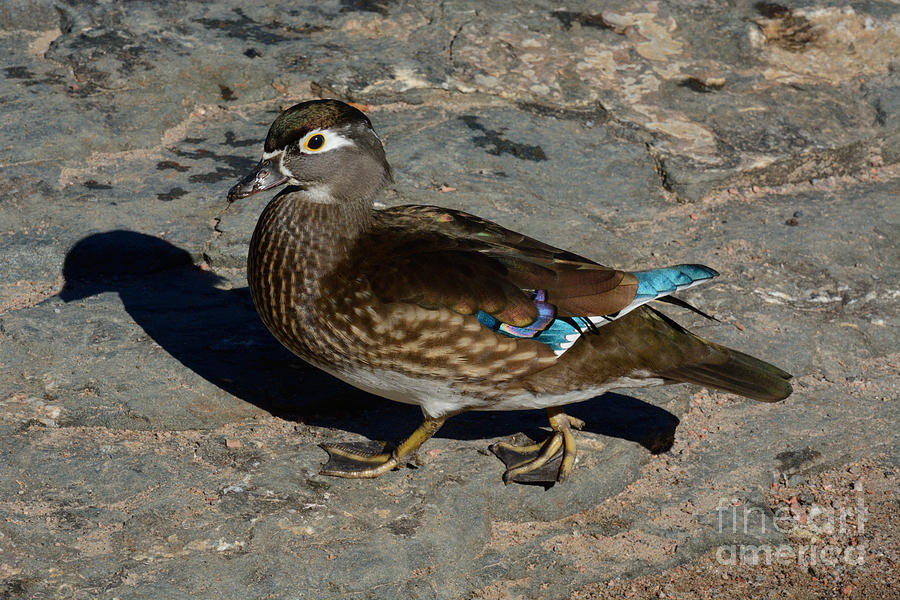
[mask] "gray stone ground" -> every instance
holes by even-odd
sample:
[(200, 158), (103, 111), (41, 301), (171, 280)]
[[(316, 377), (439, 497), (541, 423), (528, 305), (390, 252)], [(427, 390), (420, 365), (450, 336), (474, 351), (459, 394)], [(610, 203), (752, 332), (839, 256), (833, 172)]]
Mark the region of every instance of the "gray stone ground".
[[(864, 460), (896, 474), (898, 436), (900, 245), (900, 5), (889, 1), (792, 3), (793, 11), (770, 3), (618, 2), (598, 12), (595, 3), (349, 0), (337, 2), (140, 2), (5, 0), (0, 6), (0, 169), (0, 598), (563, 598), (597, 584), (663, 572), (735, 543), (780, 544), (790, 541), (773, 523), (769, 487)], [(400, 439), (417, 424), (417, 410), (364, 395), (304, 365), (272, 341), (255, 316), (243, 276), (247, 241), (266, 197), (226, 206), (224, 192), (257, 161), (267, 126), (282, 107), (320, 95), (366, 104), (396, 172), (384, 203), (432, 203), (464, 209), (618, 267), (648, 267), (699, 261), (721, 270), (720, 280), (687, 295), (722, 323), (668, 311), (703, 335), (766, 358), (795, 374), (795, 393), (782, 404), (764, 405), (683, 385), (607, 395), (571, 410), (586, 421), (573, 480), (551, 489), (501, 485), (502, 466), (485, 448), (516, 433), (538, 438), (546, 421), (536, 412), (461, 415), (424, 448), (421, 468), (395, 472), (373, 482), (319, 477), (322, 440)], [(724, 505), (745, 507), (753, 528), (721, 526)], [(869, 528), (870, 550), (885, 552), (896, 532)]]

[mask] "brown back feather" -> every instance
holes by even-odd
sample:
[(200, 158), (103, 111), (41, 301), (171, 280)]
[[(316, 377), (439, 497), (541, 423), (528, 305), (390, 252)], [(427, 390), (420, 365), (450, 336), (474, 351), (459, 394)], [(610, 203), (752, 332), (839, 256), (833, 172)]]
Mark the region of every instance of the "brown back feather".
[(429, 308), (445, 307), (462, 314), (474, 314), (481, 309), (508, 325), (523, 326), (533, 323), (538, 314), (529, 294), (533, 290), (546, 290), (548, 302), (554, 304), (560, 316), (603, 315), (621, 310), (633, 300), (637, 289), (637, 280), (629, 273), (609, 268), (465, 213), (433, 206), (403, 206), (374, 212), (373, 228), (360, 240), (350, 258), (353, 271), (369, 279), (376, 295), (383, 301), (405, 301)]

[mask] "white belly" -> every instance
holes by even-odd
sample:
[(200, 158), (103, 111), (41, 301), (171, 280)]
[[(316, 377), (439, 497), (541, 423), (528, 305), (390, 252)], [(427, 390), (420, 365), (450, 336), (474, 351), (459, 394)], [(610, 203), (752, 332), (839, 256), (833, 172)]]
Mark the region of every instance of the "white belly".
[(364, 369), (340, 371), (327, 367), (318, 366), (323, 370), (349, 384), (369, 393), (402, 403), (419, 405), (427, 416), (434, 418), (467, 410), (522, 410), (554, 407), (584, 401), (598, 396), (612, 389), (661, 385), (665, 382), (660, 378), (642, 377), (634, 378), (622, 377), (606, 382), (602, 385), (584, 390), (574, 390), (562, 393), (547, 393), (541, 394), (525, 391), (490, 397), (464, 393), (459, 387), (451, 385), (451, 381), (441, 381), (413, 377), (393, 371)]

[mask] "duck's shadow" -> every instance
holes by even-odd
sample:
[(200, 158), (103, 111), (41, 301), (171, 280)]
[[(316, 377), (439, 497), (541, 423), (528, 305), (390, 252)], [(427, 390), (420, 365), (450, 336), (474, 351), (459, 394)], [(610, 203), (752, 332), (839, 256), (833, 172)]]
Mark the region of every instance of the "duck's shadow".
[[(221, 278), (192, 264), (190, 254), (164, 240), (132, 231), (117, 230), (88, 236), (74, 245), (66, 255), (63, 273), (66, 282), (59, 296), (67, 302), (107, 291), (117, 291), (129, 315), (160, 346), (192, 371), (220, 388), (279, 417), (317, 426), (333, 427), (357, 433), (369, 439), (399, 441), (421, 423), (421, 412), (417, 407), (399, 404), (361, 392), (310, 366), (286, 351), (264, 328), (253, 307), (248, 288), (226, 290), (216, 287)], [(586, 421), (586, 430), (639, 443), (655, 454), (670, 449), (678, 419), (670, 412), (628, 396), (612, 393), (567, 408), (567, 412)], [(523, 432), (535, 440), (546, 436), (537, 429), (547, 424), (542, 411), (517, 411), (502, 413), (465, 413), (450, 420), (437, 436), (455, 439), (483, 439)]]

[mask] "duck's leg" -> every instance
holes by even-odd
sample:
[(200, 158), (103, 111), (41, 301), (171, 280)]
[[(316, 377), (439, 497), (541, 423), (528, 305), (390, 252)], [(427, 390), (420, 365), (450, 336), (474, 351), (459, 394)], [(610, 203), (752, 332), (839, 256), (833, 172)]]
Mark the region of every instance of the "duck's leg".
[(512, 482), (550, 484), (564, 481), (572, 471), (576, 453), (574, 437), (571, 432), (571, 428), (580, 429), (585, 425), (583, 421), (565, 414), (560, 406), (546, 409), (553, 434), (542, 443), (523, 446), (517, 446), (504, 441), (491, 445), (490, 450), (503, 461), (507, 468), (503, 476), (504, 483), (508, 484)]
[(391, 451), (387, 450), (386, 444), (382, 443), (380, 450), (365, 449), (362, 445), (353, 443), (319, 444), (328, 453), (329, 459), (320, 471), (320, 474), (347, 478), (374, 478), (396, 468), (402, 467), (416, 452), (420, 446), (437, 432), (450, 415), (437, 418), (425, 417), (424, 421), (410, 436)]

